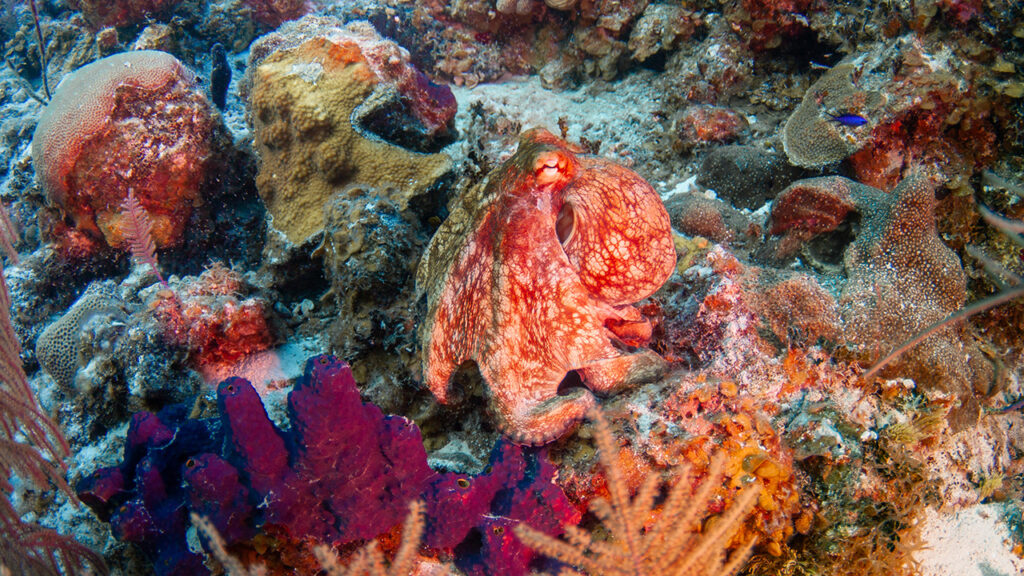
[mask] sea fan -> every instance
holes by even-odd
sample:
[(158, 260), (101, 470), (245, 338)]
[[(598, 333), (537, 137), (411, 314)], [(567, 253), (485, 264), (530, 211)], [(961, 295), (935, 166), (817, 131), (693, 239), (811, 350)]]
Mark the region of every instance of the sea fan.
[(138, 263), (148, 264), (164, 286), (169, 286), (160, 273), (155, 252), (155, 245), (152, 235), (152, 224), (145, 209), (129, 190), (128, 194), (121, 205), (122, 214), (124, 221), (124, 231), (133, 259)]
[(43, 490), (55, 487), (73, 501), (76, 496), (64, 478), (66, 469), (62, 461), (71, 451), (61, 430), (46, 414), (36, 400), (20, 359), (21, 349), (11, 321), (11, 303), (2, 267), (0, 267), (0, 574), (14, 574), (30, 576), (57, 576), (61, 574), (85, 574), (87, 566), (92, 568), (92, 573), (106, 574), (107, 570), (102, 558), (90, 549), (67, 536), (22, 520), (22, 512), (14, 503), (15, 484), (11, 480), (15, 475), (32, 489)]
[(18, 239), (16, 229), (9, 216), (5, 207), (0, 204), (0, 247), (7, 255), (11, 263), (16, 264), (20, 263), (17, 251), (14, 247)]

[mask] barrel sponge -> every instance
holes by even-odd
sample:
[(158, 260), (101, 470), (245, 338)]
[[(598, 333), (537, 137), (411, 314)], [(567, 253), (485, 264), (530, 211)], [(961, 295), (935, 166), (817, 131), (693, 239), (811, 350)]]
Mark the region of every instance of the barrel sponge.
[(78, 228), (97, 237), (102, 236), (113, 246), (124, 245), (119, 207), (130, 189), (149, 213), (154, 225), (154, 238), (158, 246), (168, 246), (180, 240), (192, 208), (196, 202), (210, 152), (210, 137), (217, 120), (208, 101), (196, 84), (196, 76), (172, 55), (157, 51), (135, 51), (113, 55), (85, 66), (64, 78), (41, 117), (33, 135), (32, 154), (36, 172), (48, 198), (73, 218)]

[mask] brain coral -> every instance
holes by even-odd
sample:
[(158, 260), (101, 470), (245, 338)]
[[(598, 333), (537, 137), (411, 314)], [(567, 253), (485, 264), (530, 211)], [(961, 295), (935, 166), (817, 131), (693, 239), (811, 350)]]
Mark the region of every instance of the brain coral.
[(987, 99), (978, 68), (960, 56), (946, 44), (923, 41), (913, 36), (906, 36), (864, 53), (850, 56), (823, 74), (810, 88), (785, 125), (783, 136), (785, 152), (793, 164), (805, 167), (818, 167), (850, 157), (853, 170), (859, 182), (888, 191), (917, 167), (930, 164), (941, 167), (947, 178), (945, 187), (960, 187), (977, 166), (994, 155), (996, 136), (989, 120), (991, 104)]
[(60, 385), (65, 388), (70, 388), (81, 363), (80, 352), (80, 333), (83, 326), (93, 317), (102, 314), (109, 314), (119, 319), (125, 319), (125, 314), (121, 302), (115, 297), (99, 292), (90, 292), (85, 294), (62, 316), (43, 331), (36, 343), (36, 355), (41, 367)]
[(868, 131), (865, 127), (850, 127), (834, 120), (829, 114), (838, 116), (849, 112), (871, 117), (867, 107), (876, 110), (881, 103), (881, 94), (857, 90), (852, 77), (859, 72), (853, 63), (845, 62), (832, 68), (812, 85), (801, 103), (786, 122), (783, 141), (785, 152), (793, 164), (804, 167), (817, 167), (841, 160), (858, 150), (863, 144)]
[(152, 218), (154, 240), (159, 247), (179, 243), (194, 206), (199, 202), (200, 189), (211, 154), (210, 139), (218, 122), (193, 73), (170, 54), (154, 51), (136, 51), (112, 55), (81, 68), (64, 79), (40, 119), (33, 136), (32, 155), (37, 174), (48, 197), (73, 219), (78, 229), (97, 237), (102, 236), (112, 247), (125, 244), (120, 207), (130, 189)]
[(301, 243), (324, 228), (324, 204), (347, 184), (358, 184), (389, 191), (389, 197), (402, 211), (427, 191), (449, 170), (450, 162), (446, 155), (418, 153), (385, 141), (362, 128), (358, 121), (397, 100), (408, 109), (403, 119), (421, 124), (426, 131), (446, 130), (455, 112), (454, 99), (446, 88), (433, 92), (424, 77), (410, 65), (408, 53), (380, 37), (367, 22), (354, 22), (342, 27), (339, 20), (307, 17), (259, 40), (253, 46), (249, 65), (250, 111), (260, 162), (256, 185), (273, 219), (273, 226), (294, 243)]

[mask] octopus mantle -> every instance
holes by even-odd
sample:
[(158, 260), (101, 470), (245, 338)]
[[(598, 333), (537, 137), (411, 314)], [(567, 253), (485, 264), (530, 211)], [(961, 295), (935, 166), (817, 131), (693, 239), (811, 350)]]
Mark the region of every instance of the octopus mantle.
[[(640, 347), (650, 339), (651, 325), (632, 304), (655, 292), (671, 274), (676, 262), (668, 215), (654, 189), (635, 172), (600, 158), (581, 154), (581, 150), (543, 130), (537, 128), (521, 135), (517, 152), (464, 198), (460, 198), (430, 243), (417, 272), (417, 289), (427, 295), (428, 315), (421, 332), (425, 382), (440, 402), (446, 402), (453, 373), (464, 363), (474, 361), (487, 385), (491, 407), (502, 431), (519, 443), (543, 444), (565, 434), (596, 402), (592, 391), (604, 395), (659, 376), (664, 371), (665, 361), (652, 351)], [(559, 391), (561, 383), (574, 381), (577, 375), (584, 386)]]

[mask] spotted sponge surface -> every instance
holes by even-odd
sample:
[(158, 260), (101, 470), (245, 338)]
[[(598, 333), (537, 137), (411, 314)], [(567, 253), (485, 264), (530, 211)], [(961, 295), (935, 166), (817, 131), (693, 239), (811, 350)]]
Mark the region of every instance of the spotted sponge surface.
[(126, 316), (121, 303), (116, 297), (107, 294), (94, 292), (85, 294), (61, 317), (43, 331), (36, 343), (36, 355), (41, 366), (58, 384), (66, 389), (71, 387), (76, 373), (81, 363), (80, 350), (80, 335), (82, 327), (92, 318), (98, 315), (107, 314), (122, 319)]

